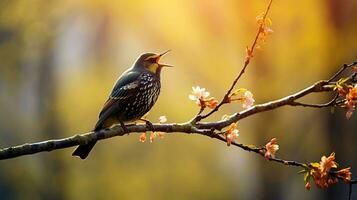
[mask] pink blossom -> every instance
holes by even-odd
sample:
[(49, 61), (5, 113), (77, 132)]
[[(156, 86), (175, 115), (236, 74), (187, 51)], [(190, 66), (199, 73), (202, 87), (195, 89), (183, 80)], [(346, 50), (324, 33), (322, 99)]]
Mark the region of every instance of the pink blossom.
[(167, 117), (165, 116), (160, 116), (159, 119), (159, 123), (162, 124), (166, 122), (167, 122)]
[(265, 155), (266, 160), (269, 160), (270, 158), (274, 158), (276, 153), (279, 149), (279, 145), (277, 144), (277, 140), (276, 138), (272, 138), (265, 146), (266, 150)]
[(201, 102), (205, 100), (210, 94), (211, 93), (207, 92), (205, 88), (201, 88), (198, 86), (194, 87), (192, 87), (192, 92), (189, 96), (190, 101), (191, 100), (196, 101), (196, 104), (202, 106), (202, 103)]
[(239, 134), (239, 129), (238, 131), (236, 123), (232, 123), (229, 127), (227, 131), (225, 133), (226, 140), (227, 142), (227, 146), (231, 146), (230, 145), (234, 140), (238, 138)]
[(247, 109), (253, 106), (253, 105), (255, 101), (253, 97), (253, 95), (250, 91), (246, 91), (244, 94), (244, 97), (242, 97), (242, 101), (243, 103), (242, 107), (245, 109)]

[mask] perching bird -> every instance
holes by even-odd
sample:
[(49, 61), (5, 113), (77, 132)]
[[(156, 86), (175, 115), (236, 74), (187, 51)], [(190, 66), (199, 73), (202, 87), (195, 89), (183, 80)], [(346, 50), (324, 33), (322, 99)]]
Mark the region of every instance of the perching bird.
[[(135, 62), (132, 67), (125, 71), (118, 79), (112, 90), (112, 91), (108, 99), (105, 103), (99, 115), (99, 119), (95, 126), (94, 131), (98, 131), (102, 129), (111, 127), (113, 124), (120, 123), (124, 130), (126, 130), (124, 123), (137, 120), (143, 116), (152, 108), (159, 96), (161, 86), (160, 79), (160, 75), (162, 67), (171, 67), (170, 65), (158, 63), (162, 56), (170, 51), (159, 54), (149, 53), (142, 54)], [(89, 153), (94, 146), (96, 141), (87, 144), (78, 146), (72, 154), (74, 156), (78, 156), (83, 159), (87, 157)]]

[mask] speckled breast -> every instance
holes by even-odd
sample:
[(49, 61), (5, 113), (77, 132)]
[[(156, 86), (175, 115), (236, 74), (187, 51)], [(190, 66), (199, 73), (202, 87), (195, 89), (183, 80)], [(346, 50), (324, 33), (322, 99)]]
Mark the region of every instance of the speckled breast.
[(149, 73), (145, 73), (140, 76), (139, 81), (139, 91), (133, 96), (131, 100), (127, 105), (124, 112), (126, 119), (131, 120), (135, 120), (140, 118), (148, 112), (153, 106), (157, 100), (160, 93), (161, 84), (160, 83), (159, 77), (153, 74)]

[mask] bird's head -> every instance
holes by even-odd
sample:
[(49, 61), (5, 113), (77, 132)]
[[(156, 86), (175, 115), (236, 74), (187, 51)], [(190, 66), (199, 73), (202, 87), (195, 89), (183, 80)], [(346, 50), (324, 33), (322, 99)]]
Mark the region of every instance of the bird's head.
[(164, 64), (160, 64), (159, 61), (161, 57), (169, 52), (171, 50), (169, 50), (160, 54), (150, 53), (145, 53), (140, 56), (136, 61), (134, 65), (134, 68), (138, 69), (142, 69), (147, 70), (155, 74), (160, 75), (161, 69), (164, 67), (173, 67), (170, 65)]

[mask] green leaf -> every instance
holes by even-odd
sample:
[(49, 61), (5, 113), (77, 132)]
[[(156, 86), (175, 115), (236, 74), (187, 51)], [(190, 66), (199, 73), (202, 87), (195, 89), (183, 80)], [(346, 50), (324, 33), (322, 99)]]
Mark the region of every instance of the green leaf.
[(221, 119), (221, 120), (225, 120), (229, 118), (231, 116), (226, 114), (222, 116)]
[(349, 80), (349, 78), (342, 78), (336, 83), (339, 85), (343, 84)]
[(325, 87), (329, 88), (333, 88), (333, 90), (336, 90), (337, 88), (337, 86), (335, 85), (326, 85)]
[(244, 88), (240, 88), (238, 89), (234, 91), (233, 91), (231, 96), (233, 96), (237, 95), (241, 92), (245, 92), (248, 90)]
[(309, 181), (310, 177), (311, 177), (310, 172), (306, 172), (304, 175), (304, 181), (307, 182)]
[(315, 168), (319, 168), (320, 166), (320, 164), (316, 162), (314, 163), (310, 163), (309, 165)]

